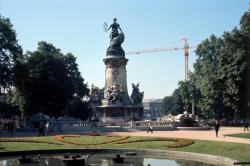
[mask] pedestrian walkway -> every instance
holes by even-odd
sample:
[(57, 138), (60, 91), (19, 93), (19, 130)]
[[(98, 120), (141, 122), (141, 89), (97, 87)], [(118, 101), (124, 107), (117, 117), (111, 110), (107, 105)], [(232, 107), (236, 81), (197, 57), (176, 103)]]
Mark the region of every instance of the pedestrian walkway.
[(250, 144), (250, 139), (239, 138), (226, 136), (225, 135), (231, 134), (244, 133), (248, 133), (243, 131), (243, 128), (235, 127), (221, 127), (217, 138), (214, 130), (202, 131), (154, 131), (154, 133), (153, 134), (145, 132), (146, 131), (134, 132), (113, 132), (108, 134), (110, 135), (137, 136), (159, 137), (176, 138), (184, 138), (198, 140), (218, 141), (227, 142), (241, 143)]

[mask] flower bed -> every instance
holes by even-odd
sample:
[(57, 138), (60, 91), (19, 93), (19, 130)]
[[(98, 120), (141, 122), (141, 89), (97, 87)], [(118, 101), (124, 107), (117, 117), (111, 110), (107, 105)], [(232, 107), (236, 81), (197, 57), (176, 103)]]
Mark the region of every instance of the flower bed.
[(125, 144), (129, 143), (144, 142), (160, 141), (170, 141), (174, 142), (174, 143), (167, 146), (169, 148), (179, 148), (191, 145), (194, 143), (195, 143), (195, 141), (187, 139), (170, 138), (169, 138), (149, 138), (151, 139), (146, 139), (132, 140), (124, 141), (116, 143), (117, 144)]
[(59, 145), (63, 145), (63, 144), (55, 142), (45, 141), (36, 140), (35, 138), (0, 138), (0, 142), (20, 142), (33, 143), (37, 143), (52, 144)]
[(173, 144), (167, 146), (170, 148), (179, 148), (187, 146), (189, 146), (195, 143), (195, 141), (194, 140), (184, 139), (178, 139), (178, 141), (177, 141)]
[(91, 132), (87, 134), (90, 136), (100, 136), (101, 134), (95, 131), (91, 131)]
[(71, 137), (76, 138), (80, 138), (80, 135), (55, 135), (57, 136), (52, 137), (56, 140), (64, 143), (77, 145), (88, 146), (98, 145), (111, 143), (116, 142), (123, 140), (125, 140), (129, 138), (128, 136), (111, 136), (114, 137), (117, 139), (106, 141), (105, 141), (97, 143), (84, 143), (73, 141), (69, 141), (65, 140), (65, 138), (69, 138)]

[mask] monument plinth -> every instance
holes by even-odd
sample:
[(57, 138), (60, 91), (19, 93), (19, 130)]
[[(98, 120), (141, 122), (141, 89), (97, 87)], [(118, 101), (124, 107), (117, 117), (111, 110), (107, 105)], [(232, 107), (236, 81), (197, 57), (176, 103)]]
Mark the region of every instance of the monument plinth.
[[(131, 104), (131, 101), (128, 94), (127, 85), (126, 69), (126, 65), (128, 61), (129, 60), (125, 58), (109, 57), (108, 57), (103, 60), (106, 66), (105, 73), (105, 92), (107, 93), (103, 93), (107, 96), (105, 96), (107, 101), (108, 99), (110, 94), (109, 93), (110, 88), (114, 86), (114, 88), (117, 86), (119, 86), (121, 92), (120, 93), (121, 97), (120, 102), (123, 104)], [(115, 104), (111, 102), (107, 104)]]
[[(135, 120), (141, 120), (143, 113), (143, 107), (141, 102), (143, 97), (143, 93), (139, 92), (138, 85), (137, 88), (137, 96), (134, 95), (133, 97), (142, 98), (138, 100), (130, 99), (127, 88), (127, 75), (126, 66), (128, 61), (125, 57), (125, 53), (121, 45), (124, 40), (124, 35), (118, 23), (117, 24), (115, 18), (114, 21), (109, 27), (105, 26), (105, 31), (109, 31), (111, 28), (110, 39), (110, 45), (107, 50), (106, 56), (103, 60), (106, 66), (105, 73), (105, 80), (104, 97), (101, 105), (96, 107), (97, 115), (100, 121), (105, 122), (117, 122)], [(133, 86), (133, 93), (135, 88), (137, 86)]]

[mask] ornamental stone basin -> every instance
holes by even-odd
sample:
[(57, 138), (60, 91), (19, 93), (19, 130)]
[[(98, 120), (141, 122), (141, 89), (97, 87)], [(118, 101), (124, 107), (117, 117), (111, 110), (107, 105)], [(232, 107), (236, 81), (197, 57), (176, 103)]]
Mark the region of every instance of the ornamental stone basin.
[[(0, 152), (0, 165), (8, 166), (10, 165), (17, 166), (21, 166), (17, 159), (24, 154), (27, 156), (30, 156), (37, 159), (37, 155), (40, 155), (42, 160), (39, 161), (42, 162), (47, 163), (47, 165), (59, 166), (61, 164), (60, 160), (65, 154), (69, 153), (73, 155), (78, 154), (88, 156), (86, 160), (86, 165), (112, 166), (117, 164), (112, 162), (112, 158), (113, 158), (118, 154), (124, 158), (124, 163), (121, 163), (121, 166), (127, 166), (125, 165), (134, 166), (148, 166), (148, 164), (160, 166), (166, 165), (173, 166), (184, 166), (185, 164), (201, 166), (211, 166), (215, 165), (228, 166), (234, 165), (233, 164), (238, 161), (232, 159), (218, 156), (203, 154), (196, 153), (175, 151), (165, 150), (151, 150), (147, 149), (143, 150), (133, 149), (64, 149), (60, 150), (45, 150), (27, 151), (5, 152)], [(126, 155), (128, 154), (135, 154), (133, 155)], [(34, 166), (30, 164), (29, 164), (29, 166)], [(64, 166), (69, 166), (68, 164)]]

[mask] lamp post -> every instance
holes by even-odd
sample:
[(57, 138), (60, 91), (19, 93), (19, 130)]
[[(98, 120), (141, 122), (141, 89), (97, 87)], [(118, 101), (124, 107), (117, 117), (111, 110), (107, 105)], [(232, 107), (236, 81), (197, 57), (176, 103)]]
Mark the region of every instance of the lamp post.
[(193, 95), (189, 96), (191, 97), (192, 111), (192, 115), (196, 114), (195, 113), (194, 104), (195, 104), (194, 101), (194, 96)]
[(155, 108), (155, 116), (157, 122), (158, 119), (158, 108)]

